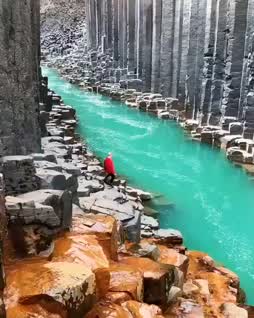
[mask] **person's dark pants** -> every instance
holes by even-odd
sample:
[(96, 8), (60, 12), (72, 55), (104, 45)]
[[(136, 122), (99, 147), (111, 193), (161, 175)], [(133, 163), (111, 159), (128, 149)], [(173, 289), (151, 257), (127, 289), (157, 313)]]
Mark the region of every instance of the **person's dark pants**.
[(106, 184), (111, 185), (112, 185), (115, 178), (115, 175), (113, 174), (109, 174), (105, 177), (104, 181)]

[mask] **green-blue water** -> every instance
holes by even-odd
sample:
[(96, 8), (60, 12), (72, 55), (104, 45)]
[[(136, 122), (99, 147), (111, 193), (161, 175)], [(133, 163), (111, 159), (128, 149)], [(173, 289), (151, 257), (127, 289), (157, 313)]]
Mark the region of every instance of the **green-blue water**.
[(131, 184), (145, 190), (163, 194), (165, 201), (175, 202), (175, 208), (171, 208), (165, 204), (156, 205), (160, 212), (160, 223), (163, 228), (177, 228), (183, 232), (185, 239), (185, 244), (191, 249), (201, 250), (208, 253), (219, 262), (236, 272), (240, 276), (242, 285), (247, 293), (249, 303), (254, 304), (254, 182), (249, 180), (243, 171), (234, 167), (225, 158), (224, 153), (214, 150), (207, 146), (188, 140), (183, 131), (176, 123), (160, 120), (99, 95), (87, 93), (61, 79), (54, 70), (44, 69), (43, 73), (49, 77), (49, 86), (64, 98), (65, 103), (71, 105), (76, 108), (79, 120), (79, 127), (81, 135), (85, 137), (92, 150), (100, 157), (105, 156), (109, 151), (113, 152), (116, 166), (118, 173), (126, 176)]

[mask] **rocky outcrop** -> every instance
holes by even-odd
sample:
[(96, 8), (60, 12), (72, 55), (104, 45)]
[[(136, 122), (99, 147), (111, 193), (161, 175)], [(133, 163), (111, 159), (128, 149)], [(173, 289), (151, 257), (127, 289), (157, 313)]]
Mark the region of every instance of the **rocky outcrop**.
[(0, 155), (22, 155), (38, 151), (40, 147), (39, 108), (39, 48), (40, 50), (39, 35), (40, 18), (39, 11), (39, 0), (35, 0), (22, 1), (16, 0), (12, 1), (4, 0), (0, 2), (0, 54), (1, 58), (0, 65), (0, 106), (1, 110), (0, 127)]

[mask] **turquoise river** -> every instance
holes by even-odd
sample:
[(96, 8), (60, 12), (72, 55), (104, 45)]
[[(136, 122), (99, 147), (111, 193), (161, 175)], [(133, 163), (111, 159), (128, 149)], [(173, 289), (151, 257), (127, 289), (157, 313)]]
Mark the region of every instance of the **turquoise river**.
[[(119, 102), (112, 102), (109, 98), (85, 92), (63, 80), (55, 71), (48, 69), (43, 69), (44, 75), (49, 77), (49, 87), (62, 96), (66, 104), (73, 106), (77, 111), (79, 122), (79, 131), (86, 140), (90, 148), (102, 159), (109, 151), (113, 153), (118, 174), (128, 178), (129, 184), (157, 194), (161, 194), (162, 198), (156, 200), (155, 206), (160, 213), (160, 224), (162, 228), (176, 228), (183, 232), (187, 248), (206, 252), (219, 262), (237, 273), (240, 277), (242, 286), (247, 293), (249, 303), (254, 305), (254, 182), (248, 178), (242, 169), (238, 169), (225, 159), (224, 153), (188, 139), (181, 128), (175, 122), (163, 121), (149, 115), (127, 107)], [(169, 203), (174, 203), (173, 207)]]

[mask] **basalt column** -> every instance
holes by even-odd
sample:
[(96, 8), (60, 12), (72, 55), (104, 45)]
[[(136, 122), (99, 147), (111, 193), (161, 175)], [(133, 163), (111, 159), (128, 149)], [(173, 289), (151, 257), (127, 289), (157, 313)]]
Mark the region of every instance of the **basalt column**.
[(116, 68), (118, 67), (119, 57), (119, 4), (119, 0), (113, 0), (113, 9), (112, 7), (113, 13), (113, 51), (114, 67)]
[(244, 120), (244, 136), (249, 138), (253, 136), (254, 130), (254, 50), (253, 52), (254, 44), (254, 25), (253, 21), (254, 9), (254, 1), (249, 1), (248, 5), (247, 26), (246, 35), (247, 33), (247, 38), (245, 47), (245, 51), (244, 72), (242, 78), (242, 86), (241, 101), (243, 105), (243, 109), (240, 108), (239, 116)]
[(160, 63), (160, 79), (161, 91), (164, 96), (170, 96), (172, 92), (171, 88), (172, 80), (172, 72), (173, 64), (172, 66), (173, 46), (174, 22), (174, 11), (175, 5), (174, 1), (162, 0), (162, 16), (161, 14), (162, 20), (161, 30)]
[(23, 1), (15, 0), (11, 1), (7, 0), (0, 0), (0, 57), (0, 107), (1, 111), (0, 126), (0, 155), (25, 154), (40, 151), (39, 113), (39, 92), (38, 88), (39, 66), (39, 0), (33, 0)]
[(162, 12), (162, 0), (153, 0), (153, 32), (152, 53), (152, 64), (151, 85), (152, 92), (159, 93), (160, 87), (160, 60), (161, 38), (161, 34)]
[(143, 7), (144, 17), (143, 21), (144, 25), (144, 31), (143, 35), (144, 37), (142, 57), (143, 61), (143, 67), (142, 76), (144, 89), (145, 91), (149, 91), (151, 90), (151, 86), (152, 64), (152, 53), (153, 31), (153, 0), (145, 0), (143, 3)]
[(127, 44), (128, 42), (127, 50), (128, 70), (129, 72), (136, 73), (136, 57), (135, 53), (136, 37), (135, 30), (136, 32), (135, 23), (135, 16), (136, 4), (136, 0), (127, 0), (127, 22), (128, 20), (127, 27)]
[(247, 17), (248, 0), (244, 1), (238, 0), (233, 1), (229, 1), (228, 18), (227, 26), (226, 33), (227, 31), (226, 37), (227, 43), (225, 76), (224, 90), (222, 104), (222, 112), (224, 116), (238, 117), (239, 109), (243, 105), (239, 105), (241, 84), (242, 76), (244, 55), (245, 39), (245, 34), (247, 25), (246, 15)]

